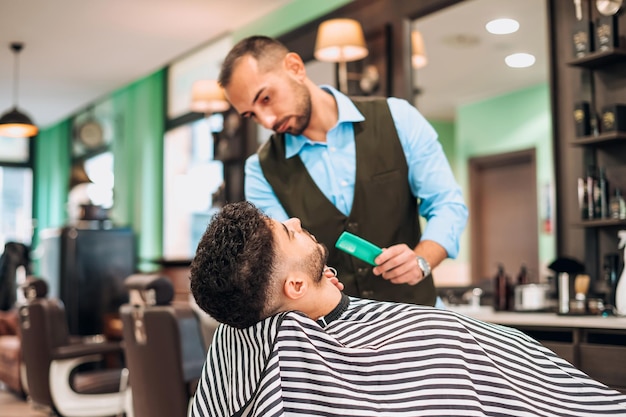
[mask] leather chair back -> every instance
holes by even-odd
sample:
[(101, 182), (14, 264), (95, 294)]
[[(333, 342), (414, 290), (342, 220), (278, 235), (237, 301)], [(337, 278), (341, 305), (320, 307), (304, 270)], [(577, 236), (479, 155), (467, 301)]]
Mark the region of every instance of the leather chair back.
[(55, 347), (68, 343), (69, 334), (63, 307), (60, 301), (46, 298), (48, 288), (45, 281), (39, 279), (28, 282), (24, 287), (24, 292), (28, 301), (19, 307), (19, 312), (23, 361), (26, 368), (26, 376), (28, 383), (29, 395), (35, 403), (49, 407), (54, 408), (49, 385), (49, 370), (52, 357), (52, 351)]
[[(121, 413), (128, 409), (129, 393), (124, 386), (122, 378), (126, 371), (120, 368), (111, 368), (103, 367), (102, 360), (106, 354), (119, 355), (123, 352), (119, 343), (100, 340), (96, 337), (88, 341), (70, 336), (66, 313), (62, 301), (54, 298), (47, 298), (47, 284), (42, 279), (33, 279), (26, 282), (24, 293), (27, 300), (19, 309), (22, 354), (26, 372), (26, 379), (30, 398), (33, 403), (52, 410), (55, 414), (70, 417), (107, 416)], [(90, 363), (97, 365), (96, 369), (83, 370), (79, 366)]]
[(123, 325), (123, 335), (125, 354), (133, 396), (133, 408), (136, 416), (164, 417), (183, 417), (187, 415), (188, 403), (193, 394), (205, 360), (206, 354), (199, 322), (192, 308), (185, 304), (175, 306), (171, 304), (174, 292), (171, 281), (163, 276), (147, 274), (135, 274), (125, 280), (126, 287), (129, 291), (130, 303), (122, 306), (119, 310)]

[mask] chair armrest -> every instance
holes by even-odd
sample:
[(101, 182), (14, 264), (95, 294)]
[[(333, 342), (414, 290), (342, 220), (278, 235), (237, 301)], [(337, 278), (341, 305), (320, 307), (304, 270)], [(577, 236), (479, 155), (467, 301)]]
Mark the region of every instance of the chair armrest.
[(96, 354), (115, 353), (122, 352), (122, 345), (118, 342), (105, 342), (101, 343), (92, 343), (74, 344), (58, 347), (53, 350), (52, 355), (52, 359), (66, 359), (90, 355)]

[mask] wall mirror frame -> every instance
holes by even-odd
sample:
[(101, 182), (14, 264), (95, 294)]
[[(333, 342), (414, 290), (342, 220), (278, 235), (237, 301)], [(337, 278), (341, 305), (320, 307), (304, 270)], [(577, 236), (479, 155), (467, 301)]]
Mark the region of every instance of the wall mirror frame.
[[(476, 284), (495, 275), (498, 263), (503, 263), (507, 272), (514, 277), (523, 263), (530, 269), (532, 282), (544, 282), (551, 273), (546, 267), (556, 255), (554, 168), (552, 148), (553, 138), (549, 75), (548, 0), (533, 0), (526, 2), (511, 0), (466, 0), (411, 19), (409, 31), (419, 30), (424, 40), (428, 64), (420, 69), (411, 69), (412, 101), (436, 129), (457, 179), (463, 188), (470, 212), (470, 220), (461, 243), (461, 251), (457, 260), (447, 260), (438, 268), (437, 286), (458, 286)], [(510, 220), (511, 208), (503, 204), (511, 199), (505, 195), (484, 199), (480, 193), (491, 193), (488, 187), (477, 193), (477, 179), (492, 177), (476, 175), (477, 170), (471, 168), (471, 159), (482, 158), (497, 161), (497, 156), (534, 151), (535, 199), (522, 199), (518, 204), (528, 204), (522, 212), (534, 210), (526, 228), (515, 226)], [(489, 20), (502, 17), (517, 18), (520, 25), (516, 33), (497, 35), (488, 33), (484, 26)], [(517, 52), (533, 53), (536, 59), (535, 64), (528, 68), (510, 68), (505, 65), (504, 57)], [(514, 256), (510, 253), (530, 252), (538, 256)], [(485, 218), (485, 213), (501, 213), (501, 216)], [(519, 235), (524, 230), (530, 230), (530, 238)], [(477, 165), (486, 173), (484, 159)], [(512, 175), (511, 165), (505, 165), (508, 175)], [(495, 174), (494, 178), (510, 178), (504, 175)], [(478, 234), (488, 239), (477, 239)]]

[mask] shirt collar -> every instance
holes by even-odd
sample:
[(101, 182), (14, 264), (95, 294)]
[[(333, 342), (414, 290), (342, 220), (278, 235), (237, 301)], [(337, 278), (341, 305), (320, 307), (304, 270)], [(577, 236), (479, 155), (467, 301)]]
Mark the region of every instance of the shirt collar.
[[(327, 85), (321, 85), (320, 88), (334, 96), (338, 109), (338, 121), (334, 128), (343, 123), (351, 123), (363, 121), (364, 117), (359, 111), (351, 100), (347, 96), (331, 86)], [(295, 136), (287, 133), (285, 135), (285, 157), (289, 158), (300, 153), (303, 147), (307, 144), (311, 144), (315, 143), (303, 135), (299, 135)]]

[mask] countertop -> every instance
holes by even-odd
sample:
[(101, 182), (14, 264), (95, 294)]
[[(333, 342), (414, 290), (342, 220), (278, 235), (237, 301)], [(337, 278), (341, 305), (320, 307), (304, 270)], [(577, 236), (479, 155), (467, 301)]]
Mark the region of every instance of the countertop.
[(531, 312), (496, 312), (490, 307), (448, 306), (447, 309), (487, 322), (505, 325), (516, 326), (551, 327), (583, 328), (600, 329), (626, 329), (626, 317), (606, 317), (586, 315), (559, 315), (555, 313)]

